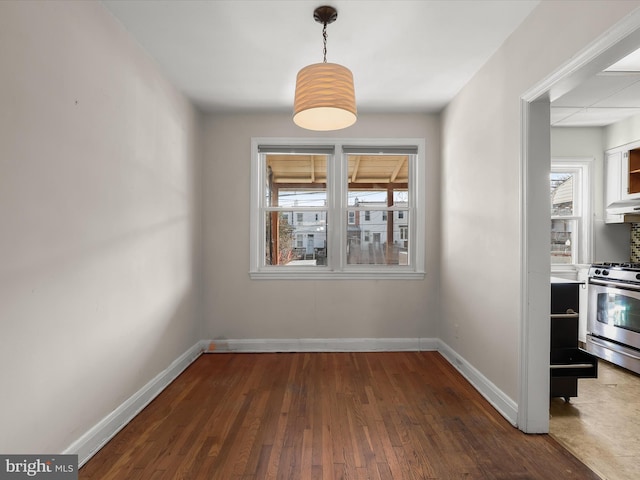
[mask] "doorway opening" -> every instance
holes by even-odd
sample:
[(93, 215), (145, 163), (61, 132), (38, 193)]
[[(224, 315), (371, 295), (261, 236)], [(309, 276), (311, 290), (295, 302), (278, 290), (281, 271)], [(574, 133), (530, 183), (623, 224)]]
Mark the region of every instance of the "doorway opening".
[(548, 322), (550, 301), (549, 282), (550, 273), (549, 256), (549, 176), (551, 168), (550, 149), (550, 103), (586, 80), (636, 49), (640, 46), (640, 12), (636, 11), (628, 16), (547, 78), (522, 95), (521, 100), (521, 270), (522, 274), (521, 309), (520, 386), (518, 408), (518, 427), (526, 433), (546, 433), (549, 429), (549, 389), (537, 388), (542, 384), (549, 385), (549, 349), (550, 327)]

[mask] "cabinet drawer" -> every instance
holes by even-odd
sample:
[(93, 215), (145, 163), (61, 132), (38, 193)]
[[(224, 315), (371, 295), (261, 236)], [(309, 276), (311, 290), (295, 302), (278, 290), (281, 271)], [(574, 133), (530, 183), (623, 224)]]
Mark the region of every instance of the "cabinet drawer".
[(550, 366), (551, 372), (551, 377), (566, 377), (589, 378), (597, 378), (597, 358), (589, 353), (581, 349), (559, 349), (551, 352), (551, 362)]

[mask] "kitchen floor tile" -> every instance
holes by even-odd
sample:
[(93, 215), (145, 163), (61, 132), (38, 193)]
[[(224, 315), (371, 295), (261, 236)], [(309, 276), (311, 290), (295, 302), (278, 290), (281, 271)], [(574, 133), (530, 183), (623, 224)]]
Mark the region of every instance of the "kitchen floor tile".
[(602, 360), (599, 360), (598, 379), (580, 379), (578, 385), (578, 396), (567, 402), (560, 398), (552, 398), (550, 404), (550, 435), (560, 443), (605, 480), (637, 480), (640, 476), (640, 376)]

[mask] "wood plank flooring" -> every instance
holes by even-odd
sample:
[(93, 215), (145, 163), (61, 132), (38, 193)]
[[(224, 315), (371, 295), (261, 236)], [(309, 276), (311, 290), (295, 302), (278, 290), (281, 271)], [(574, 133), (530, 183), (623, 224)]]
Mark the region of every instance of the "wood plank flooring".
[(600, 478), (548, 435), (525, 435), (506, 422), (437, 352), (387, 352), (369, 353), (210, 354), (201, 356), (176, 380), (79, 471), (79, 479), (222, 479), (226, 480), (299, 479), (370, 479), (374, 480), (427, 479), (596, 479)]

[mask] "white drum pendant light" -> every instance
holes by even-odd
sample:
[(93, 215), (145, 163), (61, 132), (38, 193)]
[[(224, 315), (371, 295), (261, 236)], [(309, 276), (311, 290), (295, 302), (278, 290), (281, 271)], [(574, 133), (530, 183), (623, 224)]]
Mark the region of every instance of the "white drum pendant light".
[(309, 65), (300, 70), (297, 76), (294, 106), (294, 123), (303, 128), (318, 131), (326, 131), (343, 129), (354, 124), (357, 118), (353, 76), (349, 69), (339, 64), (327, 63), (326, 58), (327, 25), (334, 22), (337, 18), (337, 12), (332, 6), (318, 7), (314, 12), (314, 19), (318, 22), (323, 24), (323, 63)]

